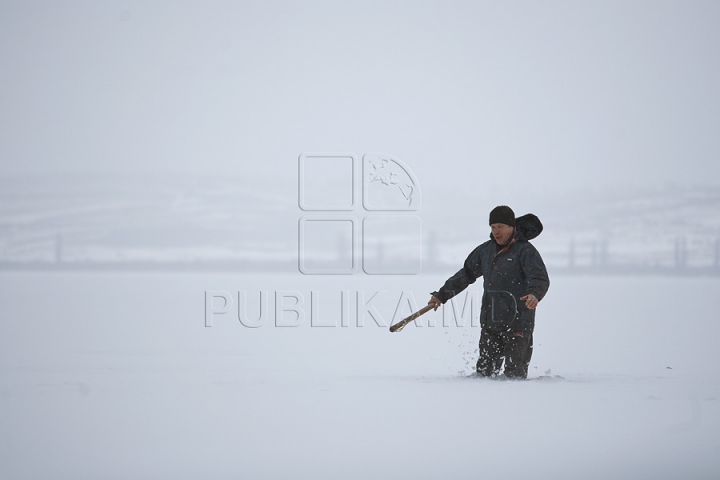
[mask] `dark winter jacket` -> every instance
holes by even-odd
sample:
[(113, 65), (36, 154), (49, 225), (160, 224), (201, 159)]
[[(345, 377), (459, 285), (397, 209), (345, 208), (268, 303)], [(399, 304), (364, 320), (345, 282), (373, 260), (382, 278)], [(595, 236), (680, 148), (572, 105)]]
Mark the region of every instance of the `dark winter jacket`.
[(527, 241), (538, 236), (544, 227), (535, 215), (529, 214), (516, 219), (516, 224), (514, 241), (506, 248), (499, 247), (493, 238), (477, 247), (467, 258), (462, 269), (446, 281), (442, 288), (432, 294), (443, 303), (463, 291), (480, 276), (484, 276), (484, 290), (482, 301), (480, 322), (482, 326), (496, 331), (511, 330), (516, 331), (533, 332), (535, 311), (527, 309), (524, 302), (518, 299), (528, 294), (532, 294), (541, 301), (549, 288), (549, 278), (542, 258), (533, 245)]

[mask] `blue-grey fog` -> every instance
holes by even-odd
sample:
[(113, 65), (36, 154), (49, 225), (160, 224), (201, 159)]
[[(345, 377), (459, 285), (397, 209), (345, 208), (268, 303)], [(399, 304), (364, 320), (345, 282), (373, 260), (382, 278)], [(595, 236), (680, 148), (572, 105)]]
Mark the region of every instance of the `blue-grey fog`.
[[(509, 478), (715, 478), (719, 475), (720, 370), (714, 354), (720, 329), (713, 301), (720, 288), (720, 3), (711, 1), (145, 1), (0, 1), (0, 478), (477, 478), (478, 473)], [(482, 280), (397, 333), (386, 327), (418, 310), (489, 234), (488, 213), (499, 204), (537, 215), (545, 229), (531, 243), (542, 255), (552, 285), (537, 307), (533, 353), (526, 381), (472, 378), (478, 356)]]
[(553, 190), (558, 184), (599, 185), (679, 182), (686, 185), (717, 180), (720, 145), (716, 132), (720, 114), (720, 62), (718, 58), (720, 5), (714, 2), (619, 1), (603, 2), (365, 2), (4, 2), (0, 19), (2, 174), (82, 172), (216, 172), (254, 175), (271, 172), (290, 183), (293, 161), (301, 151), (388, 151), (412, 163), (426, 183), (475, 185), (513, 173), (514, 182)]
[[(343, 2), (156, 2), (4, 2), (0, 19), (0, 58), (4, 73), (0, 79), (0, 154), (6, 246), (3, 261), (88, 260), (240, 260), (249, 256), (294, 264), (299, 155), (308, 152), (387, 152), (408, 163), (423, 187), (426, 250), (459, 243), (462, 251), (484, 234), (484, 216), (495, 204), (508, 203), (521, 212), (536, 211), (550, 228), (538, 241), (554, 251), (547, 261), (568, 265), (616, 262), (661, 266), (716, 263), (720, 219), (717, 213), (720, 140), (716, 134), (720, 113), (719, 6), (713, 2), (521, 2), (510, 6), (493, 2)], [(632, 242), (651, 242), (651, 251), (634, 256)], [(315, 171), (315, 182), (333, 183)], [(682, 240), (690, 224), (696, 234)]]

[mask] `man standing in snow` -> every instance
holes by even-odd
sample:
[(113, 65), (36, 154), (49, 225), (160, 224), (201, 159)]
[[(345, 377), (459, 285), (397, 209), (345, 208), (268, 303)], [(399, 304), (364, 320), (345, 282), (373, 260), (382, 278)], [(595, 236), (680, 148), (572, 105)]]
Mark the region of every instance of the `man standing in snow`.
[(480, 245), (470, 253), (461, 269), (446, 281), (442, 288), (432, 293), (432, 297), (428, 303), (437, 308), (475, 282), (478, 277), (484, 276), (484, 290), (480, 315), (481, 333), (479, 344), (479, 357), (476, 368), (477, 374), (484, 377), (498, 376), (505, 359), (504, 375), (509, 378), (527, 378), (528, 370), (532, 352), (535, 311), (539, 301), (543, 299), (549, 287), (549, 278), (543, 261), (537, 250), (528, 242), (542, 232), (542, 224), (535, 215), (529, 214), (516, 219), (513, 210), (507, 206), (498, 206), (490, 212), (489, 221), (491, 229), (490, 240)]

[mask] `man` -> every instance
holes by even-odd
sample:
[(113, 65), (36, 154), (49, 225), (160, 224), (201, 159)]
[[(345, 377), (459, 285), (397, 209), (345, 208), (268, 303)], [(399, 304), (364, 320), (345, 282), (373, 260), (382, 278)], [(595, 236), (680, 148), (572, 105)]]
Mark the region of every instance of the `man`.
[(428, 303), (434, 306), (434, 310), (475, 282), (478, 277), (484, 276), (484, 290), (480, 315), (481, 333), (476, 371), (479, 376), (492, 377), (499, 375), (504, 359), (505, 363), (504, 375), (509, 378), (527, 378), (528, 368), (532, 354), (532, 337), (534, 329), (535, 309), (549, 288), (549, 278), (543, 261), (537, 250), (528, 242), (542, 232), (542, 224), (535, 215), (529, 214), (516, 219), (513, 210), (507, 206), (498, 206), (490, 212), (489, 221), (491, 229), (490, 240), (477, 247), (467, 258), (462, 269), (446, 281), (442, 288), (432, 293), (432, 297)]

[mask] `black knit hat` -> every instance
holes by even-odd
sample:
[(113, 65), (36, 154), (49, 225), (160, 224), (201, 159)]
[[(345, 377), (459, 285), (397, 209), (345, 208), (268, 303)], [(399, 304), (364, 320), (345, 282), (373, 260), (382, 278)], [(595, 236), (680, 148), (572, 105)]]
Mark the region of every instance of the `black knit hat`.
[(515, 227), (515, 215), (513, 211), (510, 207), (506, 206), (497, 206), (490, 212), (489, 219), (489, 224), (491, 225), (496, 223), (500, 223)]

